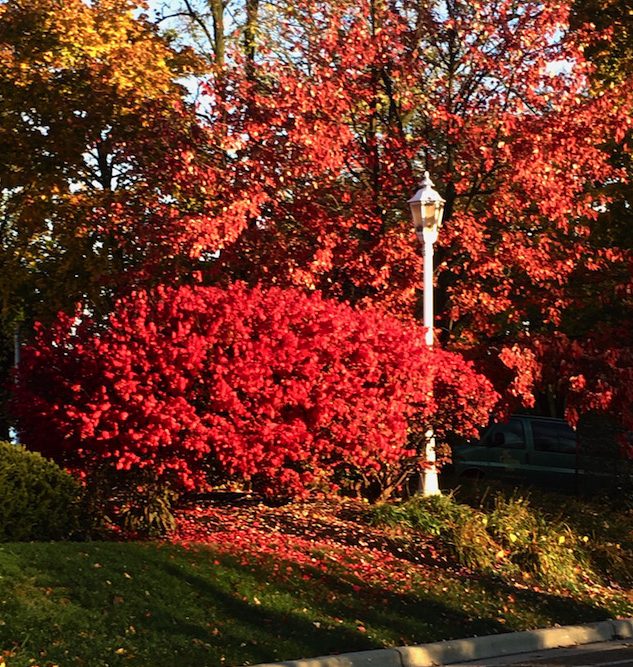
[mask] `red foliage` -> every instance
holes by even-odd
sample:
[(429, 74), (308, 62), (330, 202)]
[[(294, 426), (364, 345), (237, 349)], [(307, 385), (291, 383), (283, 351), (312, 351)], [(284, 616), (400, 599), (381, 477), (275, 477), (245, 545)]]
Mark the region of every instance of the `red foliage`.
[(354, 592), (371, 589), (404, 593), (410, 592), (417, 581), (427, 581), (432, 574), (427, 563), (448, 563), (447, 555), (438, 546), (436, 537), (418, 537), (414, 550), (404, 552), (400, 543), (390, 543), (382, 530), (370, 527), (356, 518), (363, 508), (353, 503), (327, 507), (313, 500), (307, 505), (297, 503), (272, 510), (264, 504), (235, 506), (223, 502), (221, 507), (212, 505), (187, 506), (178, 512), (177, 528), (170, 536), (171, 541), (184, 544), (208, 544), (220, 553), (235, 557), (244, 566), (271, 567), (270, 575), (277, 581), (296, 581), (298, 574), (306, 580), (330, 575), (343, 578)]
[(81, 470), (103, 461), (119, 469), (145, 469), (184, 488), (205, 488), (211, 463), (223, 478), (246, 480), (263, 493), (295, 495), (337, 484), (343, 474), (370, 476), (413, 455), (410, 435), (431, 420), (440, 438), (447, 430), (468, 433), (485, 422), (496, 397), (488, 382), (457, 354), (425, 348), (420, 328), (374, 310), (360, 310), (295, 290), (248, 288), (237, 284), (226, 290), (210, 287), (161, 288), (134, 294), (118, 302), (105, 327), (83, 317), (75, 319), (61, 314), (51, 329), (38, 328), (35, 342), (24, 351), (13, 404), (24, 443)]
[[(274, 9), (279, 33), (263, 34), (256, 62), (245, 61), (238, 45), (222, 72), (209, 81), (203, 105), (209, 154), (224, 153), (212, 171), (204, 160), (178, 181), (190, 190), (203, 181), (216, 205), (211, 215), (184, 229), (209, 242), (191, 246), (192, 257), (221, 250), (208, 275), (210, 280), (236, 279), (321, 290), (326, 296), (378, 305), (394, 313), (411, 315), (418, 305), (422, 268), (405, 205), (424, 167), (429, 167), (448, 205), (436, 250), (439, 330), (447, 345), (464, 351), (490, 368), (499, 389), (528, 405), (542, 351), (531, 349), (529, 342), (559, 334), (576, 337), (566, 312), (591, 307), (595, 295), (585, 287), (608, 277), (614, 291), (631, 284), (631, 246), (611, 237), (600, 214), (612, 195), (609, 186), (627, 179), (624, 168), (612, 158), (611, 148), (631, 131), (632, 85), (625, 83), (598, 91), (591, 83), (592, 65), (583, 55), (593, 42), (610, 38), (590, 28), (569, 31), (569, 1), (491, 1), (410, 4), (344, 0), (307, 2)], [(209, 230), (224, 230), (216, 239)]]
[[(463, 344), (474, 345), (492, 335), (520, 329), (524, 321), (557, 325), (567, 303), (571, 277), (578, 265), (607, 266), (609, 259), (588, 251), (589, 224), (606, 196), (594, 186), (624, 175), (610, 163), (605, 143), (630, 128), (630, 95), (624, 88), (593, 96), (587, 80), (592, 68), (582, 55), (590, 34), (569, 34), (567, 2), (458, 2), (439, 12), (422, 5), (414, 11), (407, 4), (341, 1), (309, 3), (278, 10), (284, 38), (269, 36), (254, 71), (237, 53), (231, 66), (208, 84), (206, 106), (210, 147), (222, 146), (228, 155), (212, 192), (230, 182), (231, 197), (223, 206), (247, 196), (251, 209), (231, 218), (241, 226), (223, 245), (216, 271), (250, 280), (320, 289), (329, 295), (378, 303), (394, 311), (412, 313), (421, 279), (420, 264), (405, 205), (419, 175), (417, 159), (425, 154), (447, 203), (447, 220), (438, 242), (439, 269), (446, 307), (441, 317)], [(259, 258), (245, 267), (245, 257)]]
[[(320, 291), (325, 296), (379, 307), (408, 318), (417, 310), (421, 285), (421, 263), (405, 203), (424, 167), (428, 167), (447, 202), (445, 220), (436, 247), (438, 331), (448, 346), (476, 359), (508, 399), (531, 403), (535, 389), (548, 389), (547, 369), (560, 367), (556, 341), (572, 339), (601, 364), (589, 364), (584, 356), (570, 355), (558, 379), (584, 376), (590, 389), (580, 396), (580, 381), (559, 384), (577, 410), (600, 403), (615, 412), (621, 404), (633, 423), (630, 402), (610, 400), (616, 394), (626, 397), (626, 376), (618, 370), (609, 340), (594, 329), (596, 296), (627, 290), (630, 313), (631, 253), (626, 234), (613, 235), (600, 212), (612, 196), (610, 186), (627, 178), (623, 164), (613, 159), (611, 148), (630, 132), (633, 87), (623, 82), (598, 91), (591, 83), (592, 67), (583, 54), (592, 42), (611, 39), (588, 28), (569, 31), (569, 1), (515, 0), (448, 3), (438, 11), (437, 3), (380, 3), (367, 0), (308, 1), (275, 6), (272, 18), (262, 2), (255, 59), (242, 53), (244, 40), (228, 40), (226, 63), (213, 69), (199, 102), (200, 125), (182, 102), (166, 113), (145, 113), (153, 121), (116, 148), (132, 169), (134, 186), (78, 211), (79, 231), (112, 267), (98, 274), (93, 286), (127, 289), (189, 279), (198, 270), (207, 282), (244, 281)], [(304, 428), (316, 442), (295, 447), (317, 452), (319, 435), (301, 416), (289, 426), (272, 428), (262, 442), (301, 441)], [(257, 446), (232, 473), (252, 476), (253, 462), (261, 457)], [(198, 421), (198, 409), (188, 406), (202, 434), (221, 425)], [(301, 476), (313, 464), (281, 467)], [(569, 312), (586, 313), (583, 324), (570, 323)], [(235, 458), (217, 439), (217, 457)], [(171, 433), (171, 427), (158, 420), (157, 432)], [(207, 442), (207, 435), (194, 435), (191, 442)], [(119, 420), (113, 418), (112, 437), (116, 439)], [(371, 469), (377, 459), (373, 453), (366, 462)], [(242, 423), (229, 427), (243, 435)]]

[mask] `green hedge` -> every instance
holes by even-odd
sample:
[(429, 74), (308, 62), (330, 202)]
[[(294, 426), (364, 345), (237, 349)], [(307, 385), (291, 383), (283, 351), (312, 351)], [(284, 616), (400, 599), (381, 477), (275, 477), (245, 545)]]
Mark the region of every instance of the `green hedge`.
[(0, 492), (2, 496), (0, 503), (0, 541), (25, 541), (66, 539), (77, 534), (80, 528), (81, 488), (74, 479), (53, 462), (43, 458), (40, 454), (28, 451), (22, 446), (0, 441)]

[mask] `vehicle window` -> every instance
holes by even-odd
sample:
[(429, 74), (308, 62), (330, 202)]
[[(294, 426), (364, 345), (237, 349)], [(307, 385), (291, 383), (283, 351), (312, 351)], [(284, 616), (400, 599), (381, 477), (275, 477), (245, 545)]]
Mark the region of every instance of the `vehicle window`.
[(575, 454), (576, 450), (576, 437), (574, 431), (566, 424), (535, 422), (532, 425), (534, 447), (535, 451), (546, 452), (569, 454)]
[(488, 433), (484, 441), (486, 445), (497, 447), (513, 449), (525, 449), (525, 440), (523, 430), (523, 426), (521, 422), (517, 420), (512, 420), (507, 423), (495, 425)]

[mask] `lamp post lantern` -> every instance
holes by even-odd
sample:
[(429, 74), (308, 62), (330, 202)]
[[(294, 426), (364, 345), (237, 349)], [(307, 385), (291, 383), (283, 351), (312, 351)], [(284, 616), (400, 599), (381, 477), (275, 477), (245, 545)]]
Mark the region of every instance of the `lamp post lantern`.
[[(434, 188), (428, 170), (424, 175), (422, 186), (409, 201), (416, 235), (418, 239), (423, 245), (423, 323), (425, 327), (425, 342), (430, 349), (433, 345), (434, 339), (433, 263), (433, 247), (438, 235), (438, 231), (442, 221), (445, 201)], [(436, 462), (435, 441), (433, 426), (429, 425), (425, 434), (426, 466), (422, 478), (422, 494), (426, 496), (440, 494)]]

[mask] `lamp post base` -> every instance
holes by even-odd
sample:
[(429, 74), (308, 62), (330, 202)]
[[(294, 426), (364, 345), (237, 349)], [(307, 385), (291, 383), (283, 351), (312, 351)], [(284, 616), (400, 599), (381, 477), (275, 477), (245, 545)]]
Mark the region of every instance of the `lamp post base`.
[(439, 487), (438, 474), (436, 469), (434, 466), (433, 469), (424, 471), (422, 474), (421, 494), (426, 497), (436, 495), (442, 495)]
[(435, 436), (432, 428), (429, 428), (425, 434), (426, 443), (425, 444), (425, 455), (427, 467), (421, 474), (421, 492), (423, 496), (441, 495), (439, 484), (438, 473), (436, 463)]

